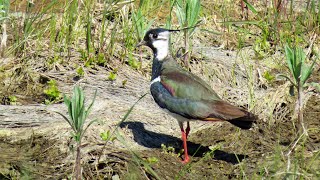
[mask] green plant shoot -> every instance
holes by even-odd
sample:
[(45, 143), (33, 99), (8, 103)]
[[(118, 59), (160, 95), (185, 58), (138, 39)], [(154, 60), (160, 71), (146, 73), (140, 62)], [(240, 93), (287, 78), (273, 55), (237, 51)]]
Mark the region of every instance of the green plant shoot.
[(307, 131), (304, 125), (303, 118), (303, 112), (302, 108), (304, 103), (303, 98), (304, 93), (303, 89), (306, 82), (312, 73), (315, 62), (315, 59), (309, 66), (306, 62), (306, 56), (301, 47), (294, 47), (292, 48), (287, 45), (286, 44), (285, 49), (286, 61), (289, 69), (292, 76), (292, 78), (289, 77), (285, 75), (278, 75), (285, 78), (291, 82), (290, 91), (289, 91), (291, 95), (294, 95), (294, 87), (297, 91), (297, 95), (298, 95), (296, 104), (298, 112), (297, 111), (298, 116), (298, 120), (303, 131), (303, 134), (307, 134)]
[(60, 92), (56, 84), (56, 81), (54, 80), (50, 80), (48, 83), (48, 88), (44, 90), (44, 94), (47, 96), (48, 100), (47, 99), (46, 104), (49, 104), (50, 103), (59, 101), (62, 97)]
[(83, 135), (87, 129), (95, 120), (91, 121), (87, 126), (88, 127), (84, 128), (84, 124), (89, 114), (94, 102), (96, 97), (97, 91), (95, 91), (94, 97), (87, 109), (85, 106), (85, 99), (83, 91), (80, 87), (76, 86), (73, 91), (73, 94), (71, 98), (64, 95), (64, 102), (68, 109), (69, 118), (60, 113), (57, 114), (59, 114), (66, 120), (74, 132), (73, 136), (77, 142), (80, 142)]
[(57, 113), (61, 115), (68, 123), (72, 129), (74, 134), (73, 135), (74, 138), (77, 143), (77, 152), (75, 165), (74, 178), (78, 180), (80, 180), (82, 176), (81, 173), (81, 140), (87, 129), (90, 125), (96, 121), (97, 120), (94, 120), (90, 121), (88, 125), (84, 128), (85, 120), (87, 119), (96, 97), (97, 91), (95, 91), (94, 97), (87, 109), (85, 106), (85, 99), (83, 91), (80, 87), (76, 86), (73, 91), (73, 94), (71, 98), (64, 95), (64, 102), (68, 109), (69, 118), (68, 118), (64, 115), (62, 113), (58, 112)]
[[(293, 77), (293, 80), (295, 81), (291, 81), (295, 87), (297, 87), (302, 85), (303, 86), (308, 78), (309, 78), (312, 72), (315, 62), (314, 60), (311, 65), (308, 66), (305, 62), (306, 56), (302, 49), (303, 48), (298, 47), (291, 49), (287, 44), (285, 47), (285, 52), (287, 60), (287, 64)], [(291, 78), (286, 78), (289, 79)]]
[(148, 21), (142, 13), (141, 9), (140, 8), (136, 11), (138, 12), (133, 12), (133, 21), (135, 29), (136, 34), (139, 42), (140, 41), (141, 41), (145, 34), (148, 29), (150, 28), (154, 21), (154, 19), (149, 21)]
[[(185, 49), (184, 62), (186, 67), (189, 68), (189, 55), (190, 43), (190, 39), (195, 28), (194, 28), (199, 22), (199, 17), (200, 9), (201, 5), (199, 0), (177, 0), (176, 3), (176, 15), (178, 19), (179, 24), (181, 28), (185, 28), (184, 31), (184, 43)], [(194, 27), (193, 28), (188, 28), (190, 27)]]

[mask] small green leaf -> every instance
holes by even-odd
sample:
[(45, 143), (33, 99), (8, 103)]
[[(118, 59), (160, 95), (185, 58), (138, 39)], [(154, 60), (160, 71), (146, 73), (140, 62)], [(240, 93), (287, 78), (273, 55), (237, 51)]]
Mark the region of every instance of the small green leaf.
[(315, 63), (315, 59), (312, 64), (309, 66), (308, 66), (305, 64), (302, 65), (302, 74), (300, 80), (302, 85), (304, 85), (307, 80), (310, 76), (313, 70), (314, 65)]
[(49, 102), (54, 102), (59, 101), (62, 97), (60, 92), (57, 86), (56, 85), (56, 81), (54, 80), (50, 80), (48, 83), (48, 88), (43, 91), (44, 93), (47, 97)]
[(100, 133), (100, 136), (103, 141), (108, 141), (110, 137), (110, 130)]
[(110, 139), (111, 142), (115, 141), (117, 138), (117, 137), (112, 136)]
[(17, 97), (13, 95), (11, 95), (7, 98), (9, 98), (10, 105), (16, 105), (17, 103)]
[(275, 78), (275, 76), (271, 75), (269, 71), (265, 71), (265, 74), (264, 72), (263, 76), (269, 83), (273, 81)]
[(76, 71), (79, 76), (83, 77), (84, 75), (84, 71), (82, 67), (79, 67)]
[(116, 73), (112, 72), (110, 72), (108, 78), (108, 80), (113, 81), (116, 79), (117, 75)]
[(255, 14), (259, 13), (257, 11), (253, 6), (254, 5), (252, 5), (248, 2), (246, 1), (248, 0), (243, 0), (244, 2), (251, 11)]
[(153, 164), (158, 162), (160, 160), (158, 158), (154, 157), (148, 157), (147, 160), (147, 162)]
[(103, 53), (99, 53), (97, 57), (97, 64), (100, 65), (104, 66), (107, 62), (107, 61), (104, 54)]
[(285, 52), (288, 66), (292, 74), (294, 74), (294, 70), (293, 66), (292, 62), (293, 64), (293, 57), (294, 59), (292, 50), (287, 44), (285, 47)]
[(135, 58), (130, 55), (129, 56), (128, 63), (131, 67), (135, 69), (139, 69), (141, 66), (141, 62), (138, 62)]

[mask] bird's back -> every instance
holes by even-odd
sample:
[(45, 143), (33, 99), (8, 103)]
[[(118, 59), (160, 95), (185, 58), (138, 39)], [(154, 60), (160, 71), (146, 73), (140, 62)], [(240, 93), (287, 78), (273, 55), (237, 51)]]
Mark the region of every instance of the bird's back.
[(207, 83), (197, 76), (184, 69), (170, 56), (164, 60), (162, 64), (161, 71), (161, 83), (166, 87), (174, 91), (171, 91), (172, 95), (178, 98), (182, 98), (192, 100), (220, 100), (220, 98), (214, 91)]
[[(158, 68), (159, 76), (160, 77), (158, 82), (152, 83), (151, 88), (151, 93), (155, 100), (159, 106), (168, 110), (172, 113), (178, 114), (188, 119), (195, 119), (207, 121), (226, 120), (237, 126), (245, 129), (251, 127), (253, 119), (250, 113), (246, 111), (220, 99), (218, 95), (214, 92), (210, 86), (198, 77), (180, 67), (170, 56), (162, 61)], [(234, 123), (230, 122), (234, 120)]]

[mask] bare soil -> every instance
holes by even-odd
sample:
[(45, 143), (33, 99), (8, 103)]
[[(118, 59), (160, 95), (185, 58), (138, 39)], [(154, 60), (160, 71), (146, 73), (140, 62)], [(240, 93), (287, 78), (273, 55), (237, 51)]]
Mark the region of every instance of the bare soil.
[[(179, 128), (176, 120), (161, 110), (154, 102), (150, 93), (137, 104), (127, 120), (119, 125), (117, 140), (105, 144), (99, 136), (100, 133), (109, 130), (113, 131), (131, 106), (144, 94), (149, 92), (149, 75), (143, 75), (125, 65), (120, 65), (116, 81), (107, 81), (108, 73), (106, 69), (93, 70), (81, 79), (74, 79), (75, 74), (65, 72), (55, 77), (68, 80), (59, 82), (59, 90), (70, 93), (74, 84), (79, 84), (85, 91), (88, 101), (92, 98), (95, 89), (99, 92), (90, 119), (98, 119), (99, 122), (90, 127), (83, 141), (82, 154), (83, 175), (87, 179), (109, 179), (113, 178), (128, 179), (237, 179), (247, 178), (254, 179), (265, 177), (285, 178), (286, 174), (277, 174), (282, 167), (286, 167), (284, 156), (280, 153), (287, 153), (298, 138), (291, 116), (294, 105), (294, 97), (287, 96), (288, 86), (284, 83), (277, 83), (273, 86), (284, 90), (280, 92), (271, 86), (267, 88), (262, 85), (255, 88), (257, 100), (267, 97), (276, 97), (273, 107), (275, 109), (271, 119), (277, 119), (271, 122), (266, 118), (260, 118), (255, 126), (249, 130), (242, 131), (227, 123), (221, 123), (191, 122), (191, 135), (188, 140), (189, 152), (192, 156), (192, 161), (187, 165), (181, 164), (181, 144)], [(50, 105), (34, 104), (16, 106), (0, 105), (0, 160), (0, 179), (20, 179), (24, 178), (39, 179), (64, 179), (71, 177), (75, 155), (69, 127), (55, 111), (66, 113), (64, 103)], [(195, 59), (192, 64), (192, 71), (207, 81), (217, 92), (222, 98), (240, 106), (247, 107), (247, 100), (243, 97), (248, 97), (245, 68), (237, 65), (235, 53), (211, 49), (206, 49), (200, 62)], [(311, 159), (311, 154), (319, 152), (320, 142), (319, 120), (320, 106), (319, 96), (311, 93), (308, 97), (308, 102), (305, 108), (305, 120), (310, 130), (309, 136), (305, 141), (304, 146), (297, 145), (292, 157), (303, 151), (304, 157), (294, 157), (296, 161), (314, 162), (320, 164), (319, 155)], [(263, 113), (267, 103), (261, 100), (252, 111), (260, 117), (266, 117)], [(320, 176), (320, 166), (313, 165), (306, 170), (312, 179)], [(143, 68), (148, 69), (151, 62), (144, 62)], [(237, 85), (232, 85), (232, 79), (236, 79)], [(126, 85), (121, 84), (126, 79)], [(198, 50), (198, 57), (202, 51)], [(230, 76), (232, 70), (234, 75)]]

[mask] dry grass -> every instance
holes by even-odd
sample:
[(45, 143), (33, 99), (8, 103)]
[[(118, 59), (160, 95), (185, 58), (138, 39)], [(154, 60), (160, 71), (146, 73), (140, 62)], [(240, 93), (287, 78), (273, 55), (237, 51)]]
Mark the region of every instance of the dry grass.
[[(160, 149), (152, 150), (161, 162), (154, 164), (154, 169), (165, 178), (177, 178), (181, 172), (191, 179), (208, 174), (212, 177), (219, 177), (222, 173), (227, 178), (281, 178), (286, 177), (310, 179), (319, 177), (319, 169), (313, 166), (319, 160), (319, 125), (316, 121), (320, 108), (316, 99), (319, 99), (319, 92), (312, 89), (305, 98), (306, 118), (309, 124), (310, 137), (298, 145), (297, 152), (288, 158), (284, 155), (288, 152), (296, 139), (293, 114), (295, 105), (295, 98), (289, 95), (289, 83), (275, 79), (276, 74), (283, 73), (288, 74), (282, 47), (287, 41), (296, 43), (306, 48), (313, 33), (319, 33), (319, 23), (312, 13), (306, 13), (305, 1), (295, 1), (292, 14), (289, 10), (290, 1), (286, 1), (287, 11), (280, 11), (280, 22), (273, 24), (276, 18), (273, 6), (269, 3), (266, 10), (265, 2), (271, 3), (275, 1), (256, 1), (252, 4), (257, 11), (257, 15), (249, 10), (242, 11), (240, 4), (229, 1), (202, 1), (201, 24), (193, 36), (193, 55), (190, 70), (207, 81), (222, 98), (236, 105), (247, 108), (259, 117), (259, 123), (252, 132), (236, 132), (227, 126), (223, 125), (227, 130), (223, 140), (218, 124), (211, 129), (196, 126), (198, 131), (190, 139), (208, 147), (225, 140), (222, 151), (236, 152), (238, 146), (243, 152), (254, 153), (249, 159), (236, 166), (204, 156), (195, 157), (195, 164), (186, 169), (175, 163), (178, 158), (163, 153)], [(22, 105), (38, 103), (44, 103), (47, 97), (44, 93), (50, 80), (55, 80), (60, 91), (67, 93), (68, 87), (88, 80), (93, 82), (92, 76), (104, 73), (120, 71), (116, 83), (120, 84), (127, 80), (129, 85), (137, 89), (136, 79), (149, 79), (150, 70), (150, 52), (146, 57), (133, 47), (137, 41), (130, 13), (139, 7), (137, 2), (122, 1), (106, 6), (99, 1), (94, 1), (92, 9), (89, 13), (92, 17), (91, 21), (90, 48), (88, 50), (87, 19), (88, 15), (84, 4), (80, 4), (79, 14), (74, 22), (70, 44), (67, 43), (67, 8), (70, 2), (60, 0), (41, 17), (31, 24), (32, 29), (26, 37), (22, 26), (31, 15), (42, 12), (48, 1), (38, 3), (25, 15), (26, 4), (15, 1), (10, 6), (10, 21), (6, 21), (8, 38), (5, 55), (0, 62), (0, 103)], [(115, 175), (148, 178), (152, 176), (144, 166), (132, 159), (131, 150), (124, 151), (117, 148), (122, 144), (118, 141), (116, 147), (110, 151), (119, 150), (108, 154), (104, 157), (99, 172), (109, 178)], [(153, 27), (164, 26), (169, 2), (161, 3), (150, 4), (145, 8), (147, 18), (156, 20)], [(92, 164), (97, 152), (88, 147), (84, 161), (85, 177), (95, 177), (97, 168)], [(70, 153), (57, 161), (66, 166), (59, 169), (61, 177), (67, 178), (71, 165), (62, 158), (72, 159)], [(182, 34), (173, 34), (173, 53), (178, 50), (183, 41)], [(320, 78), (318, 61), (310, 81), (317, 82)], [(192, 172), (209, 163), (208, 169), (198, 176)], [(319, 35), (314, 42), (313, 59), (319, 51)], [(96, 141), (99, 135), (93, 130), (87, 141)], [(126, 106), (121, 104), (116, 112), (119, 117), (125, 112)], [(149, 151), (139, 151), (145, 160), (154, 154)], [(12, 160), (13, 164), (31, 160), (24, 157), (18, 160)], [(196, 137), (208, 133), (211, 139), (203, 137), (202, 141)], [(177, 19), (173, 17), (173, 28), (177, 27)], [(128, 97), (132, 92), (129, 86), (125, 93)], [(126, 137), (132, 146), (135, 142), (130, 137)], [(109, 84), (93, 84), (98, 87), (109, 86)], [(105, 17), (103, 11), (105, 7), (109, 8)], [(267, 79), (266, 73), (270, 74), (275, 78)], [(179, 168), (172, 171), (166, 171), (162, 165), (168, 169)], [(119, 92), (109, 87), (105, 91), (112, 89), (112, 93)], [(241, 140), (245, 143), (231, 144)], [(304, 23), (303, 16), (310, 20)], [(58, 143), (67, 141), (65, 137)], [(306, 156), (306, 161), (298, 162)], [(127, 65), (133, 68), (127, 71)], [(83, 73), (79, 72), (79, 68), (83, 68)], [(59, 155), (49, 154), (53, 158)], [(13, 103), (12, 97), (18, 99)], [(268, 37), (263, 38), (265, 31)], [(24, 41), (23, 47), (18, 45)], [(248, 12), (247, 19), (243, 16)], [(70, 152), (64, 148), (65, 153)], [(130, 80), (130, 75), (135, 76)], [(68, 172), (63, 174), (64, 169)]]

